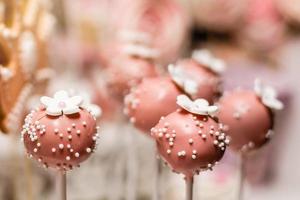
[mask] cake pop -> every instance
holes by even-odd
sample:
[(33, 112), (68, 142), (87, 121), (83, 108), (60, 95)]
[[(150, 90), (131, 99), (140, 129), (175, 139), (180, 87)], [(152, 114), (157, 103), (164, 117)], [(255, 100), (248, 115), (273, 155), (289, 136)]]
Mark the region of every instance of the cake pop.
[(169, 65), (169, 72), (171, 76), (175, 83), (194, 99), (203, 98), (207, 100), (212, 103), (219, 94), (221, 81), (220, 74), (225, 68), (225, 64), (222, 60), (214, 58), (209, 51), (205, 50), (198, 50), (193, 53), (192, 59), (186, 59), (178, 61), (175, 65)]
[[(188, 32), (190, 25), (190, 20), (187, 14), (178, 2), (170, 0), (162, 0), (158, 1), (148, 0), (133, 1), (127, 0), (118, 0), (114, 6), (114, 13), (122, 13), (122, 19), (116, 15), (112, 14), (110, 23), (115, 31), (120, 33), (120, 30), (129, 29), (134, 29), (145, 32), (151, 36), (151, 46), (160, 50), (160, 54), (156, 59), (157, 63), (165, 65), (166, 64), (174, 61), (183, 53), (186, 40), (187, 40)], [(127, 10), (123, 10), (125, 6)]]
[(248, 153), (261, 147), (269, 141), (273, 133), (274, 114), (271, 110), (279, 110), (283, 108), (283, 104), (277, 99), (277, 95), (274, 89), (268, 86), (264, 86), (258, 79), (255, 82), (254, 91), (238, 89), (223, 96), (220, 100), (219, 104), (220, 108), (220, 112), (218, 116), (221, 122), (225, 124), (224, 127), (226, 131), (231, 138), (232, 142), (230, 147), (234, 150), (240, 152), (240, 166), (239, 199), (243, 199), (243, 193), (244, 179), (246, 171), (246, 160)]
[(211, 31), (222, 33), (232, 32), (238, 29), (242, 25), (244, 17), (245, 10), (248, 4), (248, 1), (232, 0), (200, 0), (202, 1), (195, 0), (187, 1), (190, 5), (191, 10), (195, 25), (200, 29), (205, 29)]
[(165, 117), (162, 117), (156, 126), (151, 129), (151, 134), (156, 140), (158, 151), (161, 156), (170, 166), (174, 171), (185, 175), (189, 191), (187, 195), (187, 199), (193, 199), (191, 198), (193, 176), (204, 170), (210, 169), (223, 157), (226, 147), (229, 143), (229, 140), (223, 131), (223, 127), (213, 115), (218, 111), (218, 106), (209, 106), (209, 103), (204, 99), (198, 99), (194, 101), (190, 100), (186, 95), (179, 95), (177, 98), (177, 103), (181, 108)]
[(80, 105), (84, 105), (80, 96), (69, 97), (66, 91), (60, 91), (54, 94), (54, 98), (46, 97), (45, 96), (40, 99), (42, 106), (32, 111), (25, 119), (25, 124), (23, 125), (22, 136), (28, 155), (39, 161), (45, 167), (55, 168), (61, 171), (64, 171), (72, 169), (88, 158), (95, 149), (98, 136), (98, 127), (96, 127), (96, 119), (86, 107)]
[(134, 126), (140, 129), (146, 133), (150, 133), (150, 129), (159, 121), (160, 117), (168, 114), (177, 109), (176, 101), (176, 97), (182, 93), (182, 92), (173, 82), (169, 77), (155, 77), (153, 78), (144, 78), (140, 84), (132, 88), (131, 92), (125, 97), (125, 107), (124, 111), (126, 115), (130, 117), (130, 121), (134, 124)]
[(122, 47), (124, 51), (123, 55), (119, 55), (119, 58), (112, 61), (106, 72), (107, 72), (108, 76), (107, 86), (113, 94), (115, 96), (121, 99), (128, 93), (130, 88), (140, 82), (142, 78), (147, 77), (152, 77), (157, 75), (157, 73), (154, 62), (153, 62), (152, 58), (156, 56), (157, 51), (147, 47), (143, 45), (135, 44), (129, 44)]
[(220, 109), (218, 116), (220, 120), (224, 124), (228, 134), (232, 140), (230, 147), (235, 150), (245, 152), (259, 148), (265, 144), (270, 138), (273, 133), (273, 120), (274, 116), (272, 110), (282, 109), (283, 105), (280, 101), (276, 99), (277, 95), (274, 89), (270, 87), (262, 85), (260, 81), (256, 79), (254, 91), (238, 89), (227, 93), (221, 98), (219, 103)]

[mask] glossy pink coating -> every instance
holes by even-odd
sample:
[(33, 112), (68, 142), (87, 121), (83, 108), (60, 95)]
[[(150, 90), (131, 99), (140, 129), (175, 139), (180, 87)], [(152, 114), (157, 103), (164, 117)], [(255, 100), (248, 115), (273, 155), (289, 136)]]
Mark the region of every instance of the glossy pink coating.
[(112, 94), (117, 97), (121, 99), (128, 93), (130, 88), (135, 85), (139, 83), (144, 77), (152, 77), (157, 75), (157, 72), (154, 63), (149, 60), (137, 57), (131, 56), (124, 56), (120, 56), (120, 57), (112, 62), (107, 71), (108, 81), (107, 85)]
[(271, 112), (261, 101), (259, 97), (253, 91), (239, 90), (235, 90), (225, 95), (220, 99), (219, 106), (220, 110), (218, 116), (219, 120), (223, 123), (226, 129), (226, 133), (231, 137), (230, 147), (235, 150), (238, 151), (242, 150), (243, 152), (258, 148), (264, 145), (269, 139), (272, 133), (273, 119)]
[(178, 110), (162, 118), (156, 126), (151, 129), (151, 134), (156, 140), (158, 152), (161, 156), (175, 172), (182, 173), (188, 178), (189, 178), (203, 170), (211, 169), (223, 156), (224, 152), (229, 141), (222, 129), (222, 125), (212, 118), (207, 116), (192, 114), (184, 110), (178, 109)]
[(192, 99), (203, 98), (210, 102), (208, 103), (213, 103), (215, 99), (219, 96), (221, 92), (220, 88), (221, 84), (221, 79), (219, 74), (217, 74), (211, 70), (200, 64), (194, 60), (192, 59), (185, 59), (177, 62), (175, 66), (180, 67), (184, 70), (184, 72), (188, 74), (191, 79), (195, 81), (198, 85), (198, 90), (196, 94), (190, 97), (194, 98)]
[(156, 77), (154, 78), (147, 78), (143, 79), (141, 83), (132, 89), (131, 93), (128, 94), (125, 99), (125, 114), (130, 117), (130, 121), (138, 128), (145, 132), (145, 133), (150, 134), (150, 129), (158, 122), (161, 117), (166, 115), (176, 110), (178, 107), (176, 103), (176, 97), (182, 93), (182, 92), (173, 82), (169, 77)]
[(68, 170), (78, 166), (89, 157), (94, 150), (98, 136), (95, 118), (87, 111), (82, 109), (77, 113), (69, 115), (51, 116), (46, 114), (44, 108), (40, 109), (34, 110), (26, 117), (23, 127), (22, 136), (28, 155), (39, 161), (43, 166), (47, 168), (49, 167), (61, 170)]

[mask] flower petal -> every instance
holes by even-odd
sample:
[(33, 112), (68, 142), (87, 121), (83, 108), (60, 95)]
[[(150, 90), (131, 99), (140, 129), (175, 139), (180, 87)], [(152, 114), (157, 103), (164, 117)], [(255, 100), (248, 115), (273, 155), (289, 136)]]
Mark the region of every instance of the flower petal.
[(72, 114), (78, 113), (80, 110), (81, 109), (77, 106), (69, 105), (63, 109), (63, 114), (69, 115)]
[(56, 101), (52, 98), (45, 96), (44, 96), (40, 98), (40, 102), (45, 106), (47, 107), (55, 104)]
[(192, 58), (205, 67), (206, 67), (213, 71), (217, 73), (221, 73), (225, 70), (226, 66), (225, 62), (224, 61), (213, 56), (208, 50), (204, 49), (205, 50), (197, 50), (192, 53)]
[(62, 110), (56, 106), (48, 106), (46, 109), (46, 114), (53, 116), (57, 116), (62, 115)]
[(198, 83), (191, 79), (191, 78), (181, 67), (177, 66), (177, 67), (171, 64), (168, 66), (168, 70), (171, 77), (174, 82), (182, 89), (187, 93), (192, 96), (196, 94), (198, 90), (199, 86)]
[(262, 101), (265, 105), (272, 109), (279, 110), (283, 109), (284, 107), (283, 103), (275, 98), (273, 99), (263, 98)]
[(80, 96), (74, 96), (70, 98), (67, 100), (68, 105), (69, 104), (76, 105), (76, 106), (80, 105), (83, 101), (83, 98)]
[(54, 94), (54, 99), (55, 99), (59, 101), (66, 101), (69, 97), (67, 92), (63, 90), (59, 91)]
[(186, 95), (179, 95), (177, 98), (177, 104), (183, 108), (184, 109), (192, 113), (202, 115), (212, 115), (218, 111), (218, 107), (216, 106), (209, 106), (209, 103), (204, 99), (198, 99), (194, 101), (190, 100)]

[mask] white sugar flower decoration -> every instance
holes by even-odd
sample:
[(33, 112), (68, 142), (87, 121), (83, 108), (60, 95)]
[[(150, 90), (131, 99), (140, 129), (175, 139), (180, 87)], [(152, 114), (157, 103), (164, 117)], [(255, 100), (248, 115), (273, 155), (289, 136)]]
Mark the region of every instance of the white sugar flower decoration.
[(205, 50), (195, 50), (192, 54), (192, 58), (196, 60), (199, 63), (203, 65), (211, 70), (216, 73), (221, 73), (225, 70), (226, 66), (225, 62), (224, 61), (213, 56), (210, 52), (211, 51)]
[(284, 105), (283, 104), (280, 100), (277, 99), (277, 93), (275, 90), (275, 89), (270, 86), (263, 85), (260, 79), (256, 79), (255, 81), (254, 90), (256, 94), (260, 97), (263, 104), (272, 109), (279, 110), (283, 109)]
[(77, 96), (69, 97), (68, 93), (65, 91), (59, 91), (54, 94), (54, 98), (49, 97), (45, 96), (41, 97), (40, 101), (46, 108), (46, 113), (49, 115), (54, 116), (58, 116), (64, 114), (69, 115), (67, 114), (71, 114), (78, 113), (80, 110), (80, 104), (81, 104), (83, 100), (81, 96)]
[(80, 90), (71, 89), (67, 91), (69, 92), (69, 94), (73, 96), (79, 95), (81, 96), (83, 100), (81, 104), (80, 103), (80, 107), (86, 109), (88, 111), (97, 118), (101, 116), (102, 115), (102, 111), (101, 107), (95, 104), (91, 103), (91, 97), (89, 93), (87, 92), (82, 92), (83, 89), (79, 91)]
[(210, 106), (208, 102), (204, 99), (197, 99), (194, 101), (193, 101), (188, 97), (185, 95), (180, 95), (178, 96), (177, 97), (177, 104), (183, 108), (184, 109), (192, 113), (200, 115), (214, 115), (217, 111), (218, 113), (218, 107), (213, 105), (214, 106)]
[(144, 58), (153, 59), (158, 57), (159, 56), (159, 52), (155, 49), (148, 47), (144, 45), (138, 44), (128, 44), (123, 47), (123, 52), (130, 55), (137, 56)]
[(195, 81), (191, 79), (191, 78), (181, 67), (177, 67), (171, 64), (168, 66), (168, 70), (171, 77), (173, 81), (187, 93), (193, 96), (194, 95), (197, 93), (199, 86)]
[(151, 38), (149, 34), (148, 33), (134, 30), (123, 30), (119, 32), (119, 37), (123, 42), (134, 43), (150, 44), (151, 40)]

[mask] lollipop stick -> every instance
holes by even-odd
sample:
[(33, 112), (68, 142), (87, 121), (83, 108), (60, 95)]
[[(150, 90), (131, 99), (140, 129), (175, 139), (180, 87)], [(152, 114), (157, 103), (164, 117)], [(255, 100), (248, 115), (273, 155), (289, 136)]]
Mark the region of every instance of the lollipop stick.
[(193, 200), (193, 189), (194, 177), (192, 176), (190, 177), (186, 177), (186, 200)]
[(243, 200), (244, 185), (246, 172), (246, 155), (242, 153), (241, 152), (240, 159), (240, 175), (238, 197), (239, 200)]
[(62, 171), (60, 171), (57, 177), (57, 181), (58, 193), (58, 199), (61, 200), (67, 200), (67, 195), (66, 180), (66, 172)]
[(160, 200), (161, 198), (160, 187), (161, 189), (160, 185), (161, 187), (160, 181), (161, 183), (160, 179), (162, 172), (162, 164), (160, 159), (156, 157), (158, 156), (155, 154), (156, 167), (155, 172), (155, 179), (154, 183), (155, 183), (154, 187), (153, 200)]

